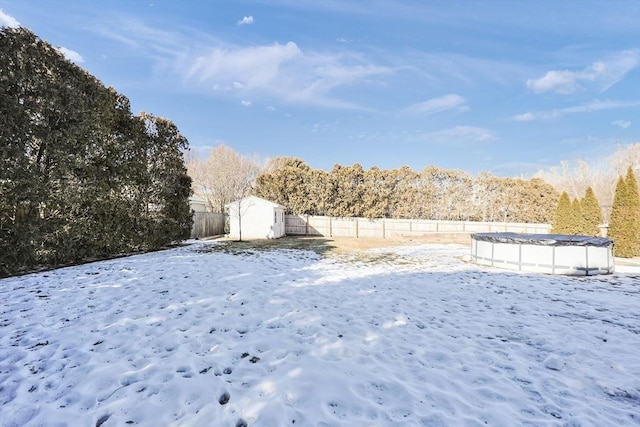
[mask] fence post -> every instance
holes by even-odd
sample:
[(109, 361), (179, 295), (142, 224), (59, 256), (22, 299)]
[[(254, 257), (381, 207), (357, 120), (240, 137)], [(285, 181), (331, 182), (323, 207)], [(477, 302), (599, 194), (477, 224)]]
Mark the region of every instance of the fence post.
[(332, 217), (329, 217), (329, 237), (332, 237)]
[(357, 238), (359, 237), (358, 232), (358, 218), (355, 218), (355, 237)]

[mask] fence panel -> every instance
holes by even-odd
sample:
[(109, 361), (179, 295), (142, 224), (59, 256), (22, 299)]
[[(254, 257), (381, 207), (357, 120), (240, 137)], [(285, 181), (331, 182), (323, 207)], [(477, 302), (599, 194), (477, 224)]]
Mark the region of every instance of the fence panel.
[(386, 230), (384, 229), (386, 224), (384, 219), (375, 219), (371, 220), (367, 219), (359, 218), (357, 220), (357, 227), (358, 237), (380, 237), (386, 235)]
[(313, 236), (332, 236), (331, 225), (331, 218), (323, 216), (308, 216), (308, 227), (306, 230), (306, 235)]
[(295, 215), (285, 215), (285, 234), (290, 235), (308, 235), (307, 229), (308, 227), (307, 222), (303, 216)]
[(331, 227), (332, 237), (357, 237), (356, 222), (356, 218), (331, 218)]
[(508, 232), (546, 234), (550, 232), (551, 225), (547, 224), (505, 223), (458, 221), (419, 220), (409, 219), (376, 219), (372, 220), (364, 218), (338, 218), (319, 216), (293, 215), (285, 215), (285, 229), (287, 235), (323, 236), (332, 237), (371, 237), (384, 238), (417, 236), (435, 233), (459, 233), (492, 232)]
[(193, 225), (191, 231), (190, 238), (201, 238), (224, 234), (225, 222), (225, 214), (221, 213), (201, 212), (195, 212), (193, 218)]

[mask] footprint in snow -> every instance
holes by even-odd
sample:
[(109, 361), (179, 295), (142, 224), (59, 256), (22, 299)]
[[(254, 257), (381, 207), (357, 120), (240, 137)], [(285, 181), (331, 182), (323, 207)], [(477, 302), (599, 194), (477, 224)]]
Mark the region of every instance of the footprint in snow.
[(95, 425), (95, 427), (99, 427), (104, 423), (110, 418), (110, 415), (108, 414), (106, 415), (104, 415), (98, 419)]
[(224, 392), (219, 398), (218, 401), (220, 405), (224, 405), (228, 403), (230, 399), (230, 395), (228, 392)]
[[(257, 363), (260, 359), (260, 358), (256, 356), (252, 356), (249, 360), (250, 362), (254, 364)], [(246, 357), (250, 356), (250, 354), (246, 352), (244, 352), (241, 356), (241, 358), (246, 358)]]
[(182, 377), (185, 378), (191, 378), (193, 375), (190, 368), (188, 367), (179, 367), (176, 371), (178, 374), (182, 374)]

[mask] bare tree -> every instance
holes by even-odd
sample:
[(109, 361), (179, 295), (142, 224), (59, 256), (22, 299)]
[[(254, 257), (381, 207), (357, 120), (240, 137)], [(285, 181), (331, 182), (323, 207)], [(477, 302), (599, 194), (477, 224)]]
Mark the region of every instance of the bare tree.
[(192, 181), (192, 189), (194, 193), (200, 196), (203, 196), (208, 193), (206, 182), (204, 175), (204, 162), (191, 150), (185, 157), (185, 163), (187, 170), (187, 174), (191, 177)]
[(558, 166), (538, 171), (534, 176), (540, 178), (554, 186), (559, 193), (566, 191), (572, 198), (581, 197), (588, 187), (592, 188), (604, 213), (605, 221), (609, 218), (617, 177), (624, 174), (628, 167), (640, 167), (640, 142), (623, 145), (619, 145), (614, 153), (604, 158), (600, 158), (589, 161), (582, 159), (572, 162), (564, 161)]
[(221, 144), (212, 149), (207, 159), (203, 161), (197, 158), (191, 159), (188, 163), (188, 171), (194, 182), (194, 192), (204, 198), (212, 212), (224, 212), (225, 205), (243, 198), (250, 194), (260, 169), (259, 162), (255, 159), (238, 154), (231, 147)]
[[(636, 168), (640, 167), (640, 142), (627, 145), (619, 145), (615, 153), (608, 158), (609, 164), (614, 170), (616, 177), (625, 175), (627, 172), (629, 167)], [(640, 176), (635, 177), (640, 181)]]

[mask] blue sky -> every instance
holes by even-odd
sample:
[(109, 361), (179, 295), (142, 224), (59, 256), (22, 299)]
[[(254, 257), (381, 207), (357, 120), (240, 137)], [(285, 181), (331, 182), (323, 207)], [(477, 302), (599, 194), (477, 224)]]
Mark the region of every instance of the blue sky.
[(592, 160), (612, 153), (618, 144), (640, 143), (640, 0), (531, 1), (273, 0), (162, 1), (0, 0), (0, 25), (23, 25), (64, 52), (68, 58), (131, 99), (133, 113), (144, 111), (172, 119), (198, 155), (206, 155), (210, 147), (223, 143), (243, 154), (265, 158), (282, 155), (300, 157), (312, 167), (328, 170), (335, 164), (374, 166), (387, 169), (408, 166), (418, 171), (429, 165), (478, 173), (486, 170), (500, 176), (523, 176), (565, 160)]

